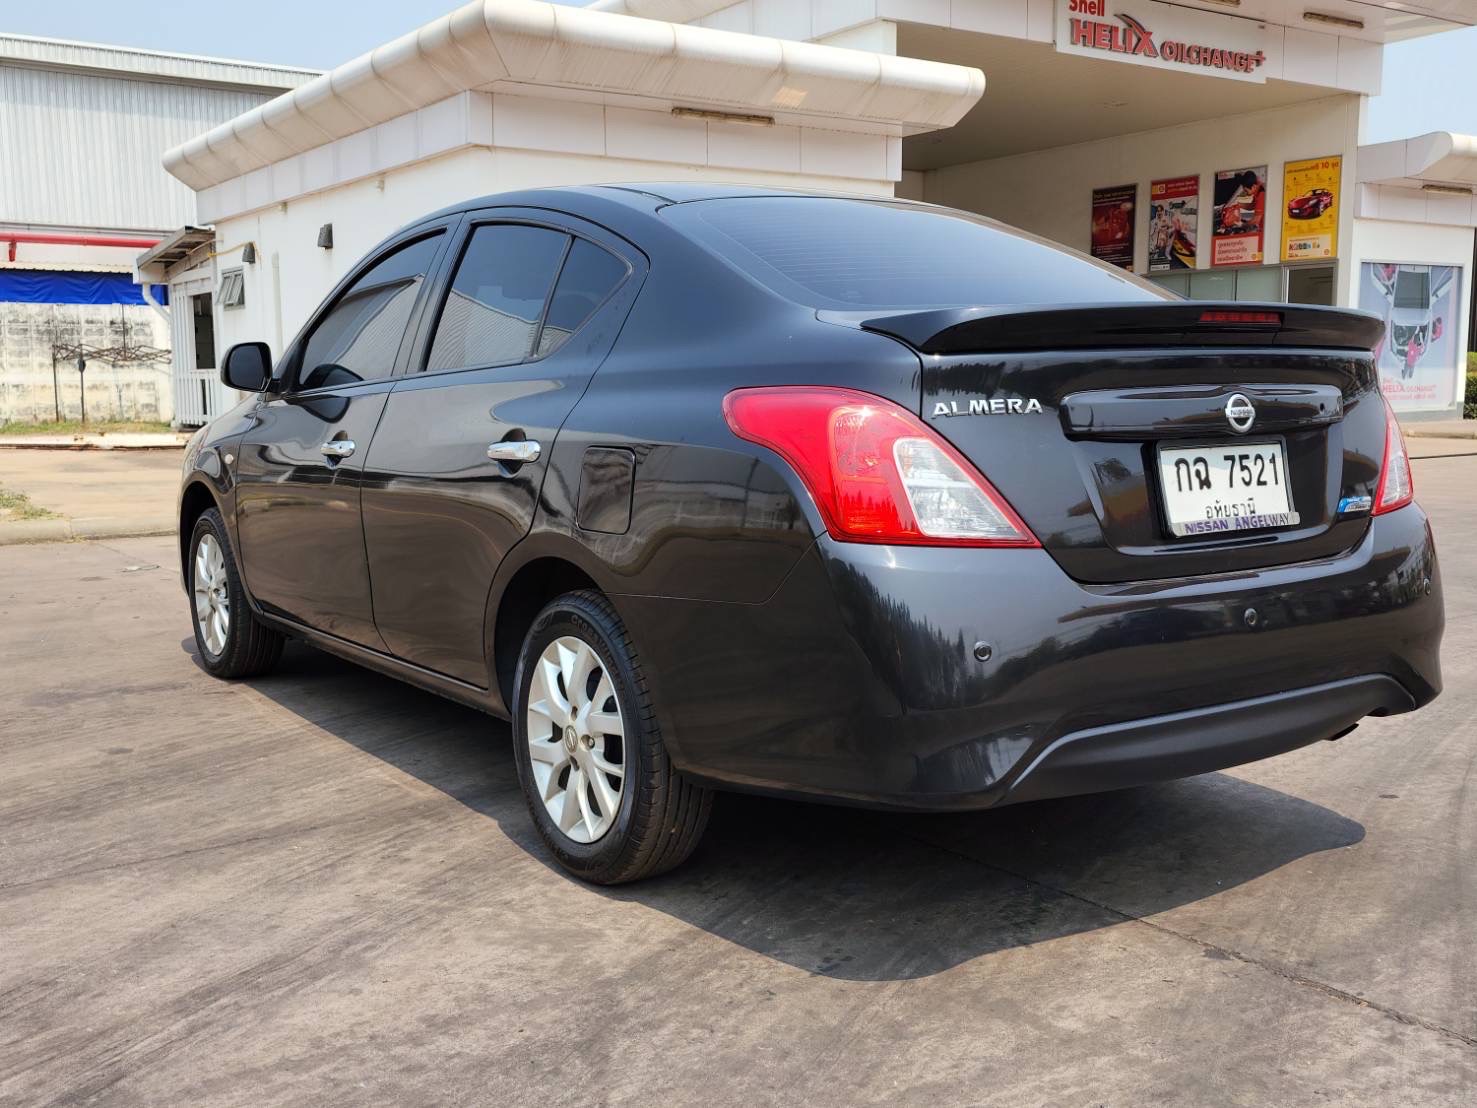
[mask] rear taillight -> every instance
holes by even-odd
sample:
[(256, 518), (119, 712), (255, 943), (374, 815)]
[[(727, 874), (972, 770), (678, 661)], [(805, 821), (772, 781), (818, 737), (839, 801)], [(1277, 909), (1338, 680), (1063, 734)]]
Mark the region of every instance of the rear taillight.
[(1410, 463), (1401, 429), (1389, 402), (1385, 401), (1386, 426), (1382, 465), (1372, 514), (1377, 515), (1393, 511), (1410, 503), (1413, 499), (1413, 483)]
[(849, 389), (828, 387), (760, 387), (732, 391), (724, 400), (725, 417), (734, 434), (781, 454), (805, 482), (832, 536), (845, 541), (894, 544), (997, 547), (1034, 547), (1040, 544), (1004, 499), (955, 448), (914, 415), (890, 401)]

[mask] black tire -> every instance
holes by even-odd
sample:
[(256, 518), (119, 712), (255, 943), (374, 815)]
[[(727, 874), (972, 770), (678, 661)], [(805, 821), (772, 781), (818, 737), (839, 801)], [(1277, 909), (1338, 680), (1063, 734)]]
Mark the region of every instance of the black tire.
[[(564, 594), (547, 605), (535, 619), (523, 643), (515, 676), (512, 726), (519, 777), (533, 822), (552, 855), (571, 874), (595, 884), (612, 885), (643, 879), (672, 869), (691, 855), (707, 826), (713, 793), (685, 778), (670, 763), (637, 651), (617, 613), (603, 595), (589, 590)], [(528, 707), (535, 666), (543, 651), (558, 638), (574, 636), (589, 644), (606, 664), (616, 692), (626, 735), (622, 744), (625, 775), (614, 822), (602, 836), (589, 843), (577, 842), (558, 827), (535, 787), (528, 732)]]
[[(265, 675), (275, 667), (281, 656), (285, 640), (283, 635), (259, 622), (251, 610), (238, 571), (223, 518), (217, 509), (211, 507), (197, 519), (191, 534), (185, 565), (191, 622), (200, 659), (205, 669), (214, 676), (223, 679), (238, 679)], [(216, 652), (208, 646), (195, 610), (196, 598), (197, 554), (203, 537), (208, 535), (217, 543), (223, 556), (226, 595), (229, 603), (229, 619), (224, 642)]]

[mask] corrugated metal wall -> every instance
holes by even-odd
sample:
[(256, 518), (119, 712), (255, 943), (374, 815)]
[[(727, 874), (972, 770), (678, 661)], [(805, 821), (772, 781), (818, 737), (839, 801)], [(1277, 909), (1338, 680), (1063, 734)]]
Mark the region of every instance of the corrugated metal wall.
[(272, 93), (235, 90), (4, 65), (0, 67), (0, 222), (106, 228), (167, 230), (195, 221), (195, 194), (161, 168), (162, 152), (270, 99)]
[(48, 68), (87, 69), (226, 86), (260, 86), (274, 94), (316, 76), (318, 71), (237, 60), (156, 51), (131, 47), (17, 35), (0, 31), (0, 57), (27, 68)]

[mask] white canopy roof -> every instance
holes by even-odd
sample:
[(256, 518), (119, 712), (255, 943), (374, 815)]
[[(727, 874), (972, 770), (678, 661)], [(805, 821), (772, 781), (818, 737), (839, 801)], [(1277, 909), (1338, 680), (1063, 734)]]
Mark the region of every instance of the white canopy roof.
[(1442, 132), (1434, 132), (1405, 139), (1359, 147), (1357, 176), (1360, 183), (1394, 185), (1418, 188), (1425, 184), (1477, 187), (1477, 136)]
[[(683, 107), (765, 114), (807, 124), (906, 136), (953, 125), (976, 103), (984, 91), (984, 73), (974, 68), (716, 30), (528, 0), (477, 0), (165, 153), (164, 168), (193, 189), (205, 189), (472, 89), (538, 95), (542, 89), (648, 107)], [(658, 9), (658, 0), (625, 0), (632, 8)], [(703, 0), (660, 0), (684, 11)]]

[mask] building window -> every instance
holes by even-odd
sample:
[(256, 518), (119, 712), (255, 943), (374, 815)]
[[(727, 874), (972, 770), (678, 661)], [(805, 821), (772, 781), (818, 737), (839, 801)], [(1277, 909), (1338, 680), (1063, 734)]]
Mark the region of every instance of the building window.
[(1288, 302), (1295, 303), (1322, 305), (1333, 305), (1335, 301), (1335, 269), (1329, 265), (1318, 267), (1299, 267), (1288, 270)]
[(1150, 275), (1149, 279), (1173, 292), (1193, 300), (1203, 300), (1283, 302), (1334, 305), (1334, 268), (1330, 266), (1291, 266), (1255, 265), (1246, 267), (1196, 270), (1191, 272)]
[(219, 294), (220, 306), (224, 309), (238, 309), (244, 307), (244, 271), (240, 268), (223, 271)]

